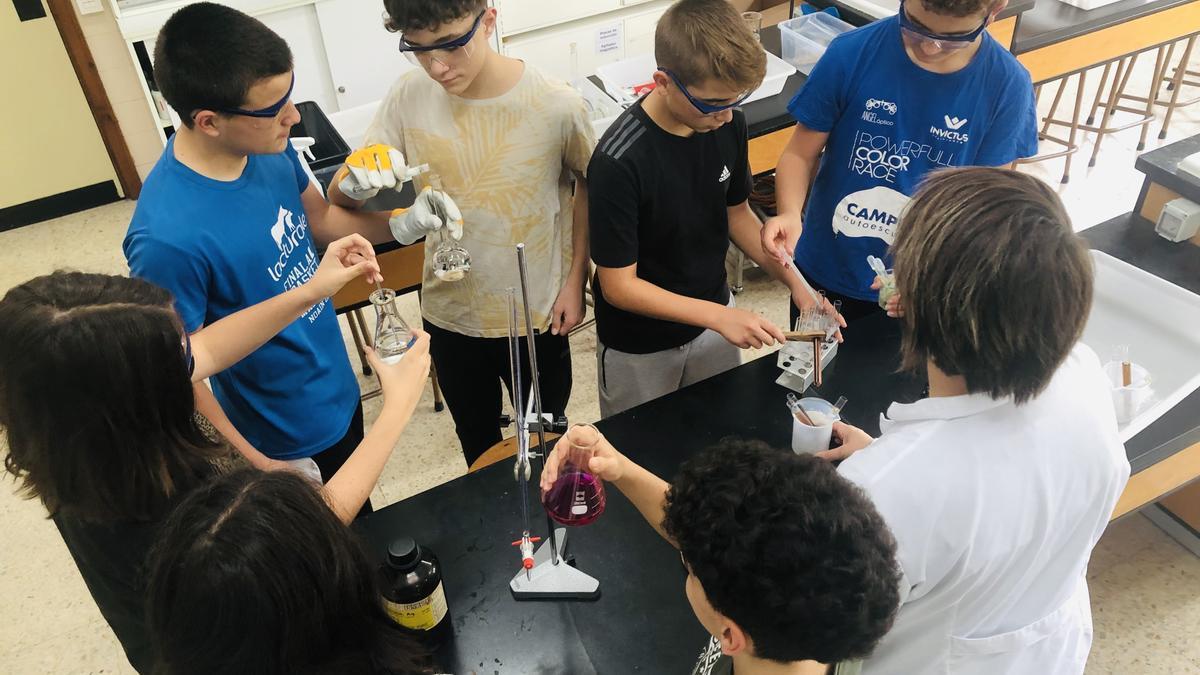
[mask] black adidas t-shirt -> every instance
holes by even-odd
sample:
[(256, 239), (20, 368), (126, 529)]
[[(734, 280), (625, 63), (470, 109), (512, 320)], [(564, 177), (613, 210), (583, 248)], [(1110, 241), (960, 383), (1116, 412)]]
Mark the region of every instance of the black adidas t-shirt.
[[(648, 117), (639, 101), (620, 115), (601, 138), (588, 166), (591, 256), (598, 267), (620, 268), (638, 264), (638, 277), (671, 292), (724, 305), (729, 297), (724, 261), (730, 243), (727, 208), (744, 202), (751, 192), (751, 176), (748, 163), (746, 122), (741, 110), (735, 110), (731, 122), (713, 131), (680, 138), (663, 130)], [(705, 329), (629, 313), (606, 302), (598, 277), (593, 282), (598, 337), (605, 346), (627, 353), (650, 353), (678, 347), (699, 336)]]

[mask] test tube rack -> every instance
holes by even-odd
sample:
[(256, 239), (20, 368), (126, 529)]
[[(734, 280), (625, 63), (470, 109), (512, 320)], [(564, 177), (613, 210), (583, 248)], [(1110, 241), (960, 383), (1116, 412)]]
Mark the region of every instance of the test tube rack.
[[(813, 360), (813, 347), (811, 342), (799, 341), (801, 342), (787, 342), (777, 353), (777, 365), (783, 371), (775, 383), (799, 393), (803, 393), (812, 385), (815, 378), (815, 372)], [(822, 341), (820, 349), (821, 359), (821, 369), (823, 373), (836, 355), (839, 343), (832, 337)]]

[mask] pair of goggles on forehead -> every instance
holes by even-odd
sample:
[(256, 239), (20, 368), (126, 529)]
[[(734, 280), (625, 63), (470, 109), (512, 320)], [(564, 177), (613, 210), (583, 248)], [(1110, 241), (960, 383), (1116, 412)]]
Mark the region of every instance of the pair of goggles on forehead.
[(477, 15), (471, 28), (468, 32), (461, 36), (438, 44), (425, 46), (412, 44), (401, 36), (399, 50), (403, 53), (417, 55), (438, 51), (453, 51), (466, 45), (472, 40), (480, 26), (486, 9)]
[(944, 34), (933, 33), (911, 21), (905, 10), (905, 1), (900, 0), (898, 16), (902, 33), (911, 39), (935, 43), (940, 49), (949, 51), (967, 48), (980, 36), (987, 27), (993, 17), (990, 13), (979, 27), (969, 33), (948, 35)]
[[(295, 73), (293, 72), (291, 76), (291, 81), (288, 89), (284, 96), (277, 102), (264, 108), (253, 110), (238, 108), (211, 108), (213, 111), (225, 114), (257, 118), (275, 118), (279, 113), (290, 101), (293, 92), (295, 81)], [(192, 118), (194, 119), (199, 110), (192, 112)]]

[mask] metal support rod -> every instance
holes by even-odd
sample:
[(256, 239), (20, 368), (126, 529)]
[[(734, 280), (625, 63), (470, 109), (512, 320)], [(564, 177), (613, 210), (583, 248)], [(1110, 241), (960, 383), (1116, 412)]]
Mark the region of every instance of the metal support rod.
[[(527, 267), (524, 242), (516, 246), (526, 329), (527, 333), (526, 337), (531, 371), (530, 384), (537, 428), (540, 463), (544, 463), (544, 457), (547, 451), (545, 443), (545, 434), (543, 420), (543, 407), (540, 391), (540, 382), (531, 312), (528, 292)], [(552, 561), (556, 566), (560, 561), (555, 532), (555, 524), (547, 514)], [(520, 410), (515, 413), (521, 414)]]

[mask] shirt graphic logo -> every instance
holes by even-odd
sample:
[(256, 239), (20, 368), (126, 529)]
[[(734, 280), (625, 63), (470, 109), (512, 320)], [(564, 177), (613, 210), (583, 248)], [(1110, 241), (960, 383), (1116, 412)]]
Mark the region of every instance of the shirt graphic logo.
[(882, 116), (876, 111), (880, 111), (889, 116), (894, 116), (897, 111), (897, 106), (894, 102), (890, 102), (879, 99), (870, 98), (865, 103), (865, 109), (862, 115), (862, 119), (867, 122), (879, 125), (888, 126), (894, 126), (895, 122)]
[(718, 182), (722, 183), (730, 178), (731, 174), (727, 166), (724, 166), (719, 178)]
[(888, 187), (878, 186), (869, 189), (852, 193), (841, 200), (834, 210), (831, 222), (834, 232), (841, 236), (875, 238), (880, 239), (890, 246), (894, 241), (895, 229), (902, 211), (909, 200), (907, 196)]
[(943, 115), (943, 121), (946, 127), (942, 128), (935, 125), (930, 127), (930, 133), (937, 138), (957, 143), (964, 144), (969, 141), (969, 136), (965, 131), (961, 131), (968, 122), (968, 119), (949, 115)]
[[(285, 245), (284, 237), (295, 233), (297, 227), (294, 221), (294, 217), (293, 213), (280, 205), (276, 222), (270, 229), (270, 233), (275, 242), (276, 246), (282, 251)], [(293, 249), (295, 245), (293, 241), (292, 245)]]
[(868, 111), (870, 110), (881, 109), (891, 115), (895, 114), (897, 110), (897, 105), (893, 102), (889, 102), (872, 98), (867, 100), (865, 106)]

